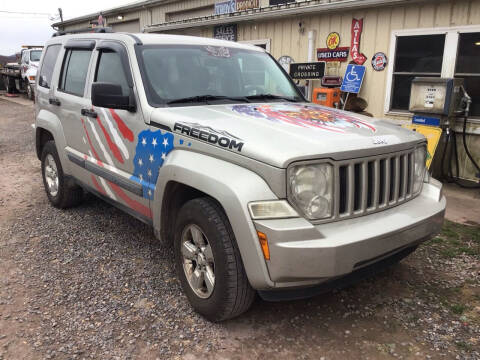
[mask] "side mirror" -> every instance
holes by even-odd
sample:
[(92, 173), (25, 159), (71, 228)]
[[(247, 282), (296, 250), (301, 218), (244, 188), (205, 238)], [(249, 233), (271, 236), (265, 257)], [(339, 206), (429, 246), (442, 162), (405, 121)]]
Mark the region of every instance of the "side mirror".
[(92, 83), (91, 95), (92, 105), (94, 106), (115, 109), (127, 110), (132, 112), (136, 111), (136, 107), (132, 92), (128, 95), (123, 95), (122, 89), (121, 85), (117, 84), (100, 82)]

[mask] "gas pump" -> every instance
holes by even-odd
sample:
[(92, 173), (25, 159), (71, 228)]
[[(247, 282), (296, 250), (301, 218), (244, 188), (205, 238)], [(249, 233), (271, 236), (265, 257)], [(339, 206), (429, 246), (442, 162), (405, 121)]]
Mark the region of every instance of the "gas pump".
[(416, 124), (434, 126), (439, 126), (445, 129), (459, 115), (463, 114), (465, 109), (461, 106), (465, 95), (468, 97), (463, 87), (463, 79), (453, 78), (438, 78), (416, 77), (412, 82), (410, 102), (409, 110), (415, 114), (411, 122)]
[[(431, 167), (429, 167), (434, 176), (453, 181), (462, 186), (466, 186), (459, 178), (458, 153), (455, 127), (463, 117), (463, 130), (462, 135), (465, 152), (480, 174), (480, 168), (469, 151), (466, 139), (466, 125), (472, 100), (464, 88), (464, 80), (459, 78), (437, 78), (417, 77), (412, 82), (409, 110), (414, 113), (411, 128), (426, 135), (438, 130), (439, 134), (437, 138), (427, 136), (429, 155), (433, 158), (437, 145), (440, 141), (442, 156), (430, 159)], [(445, 171), (445, 161), (448, 150), (449, 154), (447, 175)], [(456, 173), (453, 173), (452, 164), (454, 160)]]

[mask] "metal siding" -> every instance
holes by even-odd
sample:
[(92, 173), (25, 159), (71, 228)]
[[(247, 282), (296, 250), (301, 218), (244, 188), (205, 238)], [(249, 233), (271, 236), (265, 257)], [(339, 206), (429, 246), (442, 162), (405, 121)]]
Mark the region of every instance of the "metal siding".
[[(437, 5), (436, 11), (435, 26), (437, 27), (441, 27), (450, 26), (451, 24), (452, 7), (452, 3), (450, 2), (442, 2)], [(460, 1), (455, 5), (457, 6), (461, 3)]]
[(426, 4), (420, 7), (420, 14), (419, 19), (420, 17), (419, 26), (421, 28), (430, 28), (434, 27), (435, 11), (435, 5), (433, 4)]
[(140, 31), (140, 21), (138, 20), (132, 20), (130, 21), (125, 21), (112, 24), (112, 27), (113, 31), (118, 32), (131, 32), (136, 33)]
[(469, 17), (468, 21), (468, 25), (476, 25), (480, 24), (480, 1), (472, 0), (470, 3)]
[(183, 10), (181, 11), (169, 12), (165, 14), (166, 21), (176, 21), (197, 17), (199, 17), (211, 15), (214, 13), (214, 9), (213, 5), (207, 5), (206, 7), (202, 7), (198, 8)]
[(468, 19), (469, 9), (470, 5), (468, 1), (463, 3), (459, 3), (452, 7), (451, 24), (452, 25), (464, 25), (465, 23), (465, 19)]

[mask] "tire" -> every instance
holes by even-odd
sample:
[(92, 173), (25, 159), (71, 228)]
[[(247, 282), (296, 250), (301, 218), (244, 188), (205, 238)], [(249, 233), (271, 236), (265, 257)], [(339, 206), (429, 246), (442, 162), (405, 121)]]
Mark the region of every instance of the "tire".
[(30, 84), (28, 80), (25, 80), (25, 88), (28, 100), (34, 101), (34, 91), (31, 84)]
[[(217, 322), (233, 318), (243, 313), (249, 309), (255, 297), (255, 292), (248, 281), (232, 229), (226, 215), (219, 205), (212, 198), (198, 198), (189, 201), (180, 209), (175, 226), (174, 249), (177, 274), (186, 295), (194, 310), (210, 321)], [(203, 260), (207, 263), (203, 279), (207, 279), (208, 268), (214, 269), (214, 286), (209, 289), (205, 280), (201, 289), (194, 290), (186, 274), (194, 269), (205, 267)], [(195, 244), (192, 233), (200, 230), (203, 240), (207, 245), (201, 255), (197, 253), (196, 260), (190, 260), (182, 254), (182, 249), (191, 234), (192, 238), (190, 245)], [(209, 257), (213, 259), (213, 264), (208, 262)], [(211, 252), (207, 251), (210, 244)], [(201, 249), (198, 245), (197, 252)], [(191, 252), (186, 251), (190, 256)]]
[(11, 93), (12, 94), (16, 92), (15, 80), (11, 77), (9, 76), (5, 76), (5, 85), (7, 93)]
[(54, 207), (63, 209), (78, 205), (83, 200), (83, 190), (64, 175), (62, 167), (57, 151), (56, 146), (54, 141), (47, 141), (42, 149), (41, 162), (42, 175), (45, 191), (50, 202)]

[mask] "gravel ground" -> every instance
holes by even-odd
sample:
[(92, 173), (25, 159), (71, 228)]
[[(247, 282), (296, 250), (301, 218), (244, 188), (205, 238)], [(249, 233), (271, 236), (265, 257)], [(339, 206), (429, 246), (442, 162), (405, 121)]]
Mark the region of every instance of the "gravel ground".
[(14, 104), (0, 99), (0, 281), (0, 359), (241, 359), (360, 359), (402, 358), (407, 359), (480, 359), (480, 229), (479, 225), (466, 226), (447, 222), (441, 235), (425, 244), (403, 262), (380, 274), (348, 288), (303, 301), (269, 303), (258, 299), (249, 312), (239, 318), (220, 324), (209, 323), (192, 311), (175, 277), (172, 250), (161, 247), (147, 226), (88, 194), (80, 207), (64, 211), (55, 209), (48, 204), (41, 181), (40, 165), (34, 154), (32, 131), (33, 107)]

